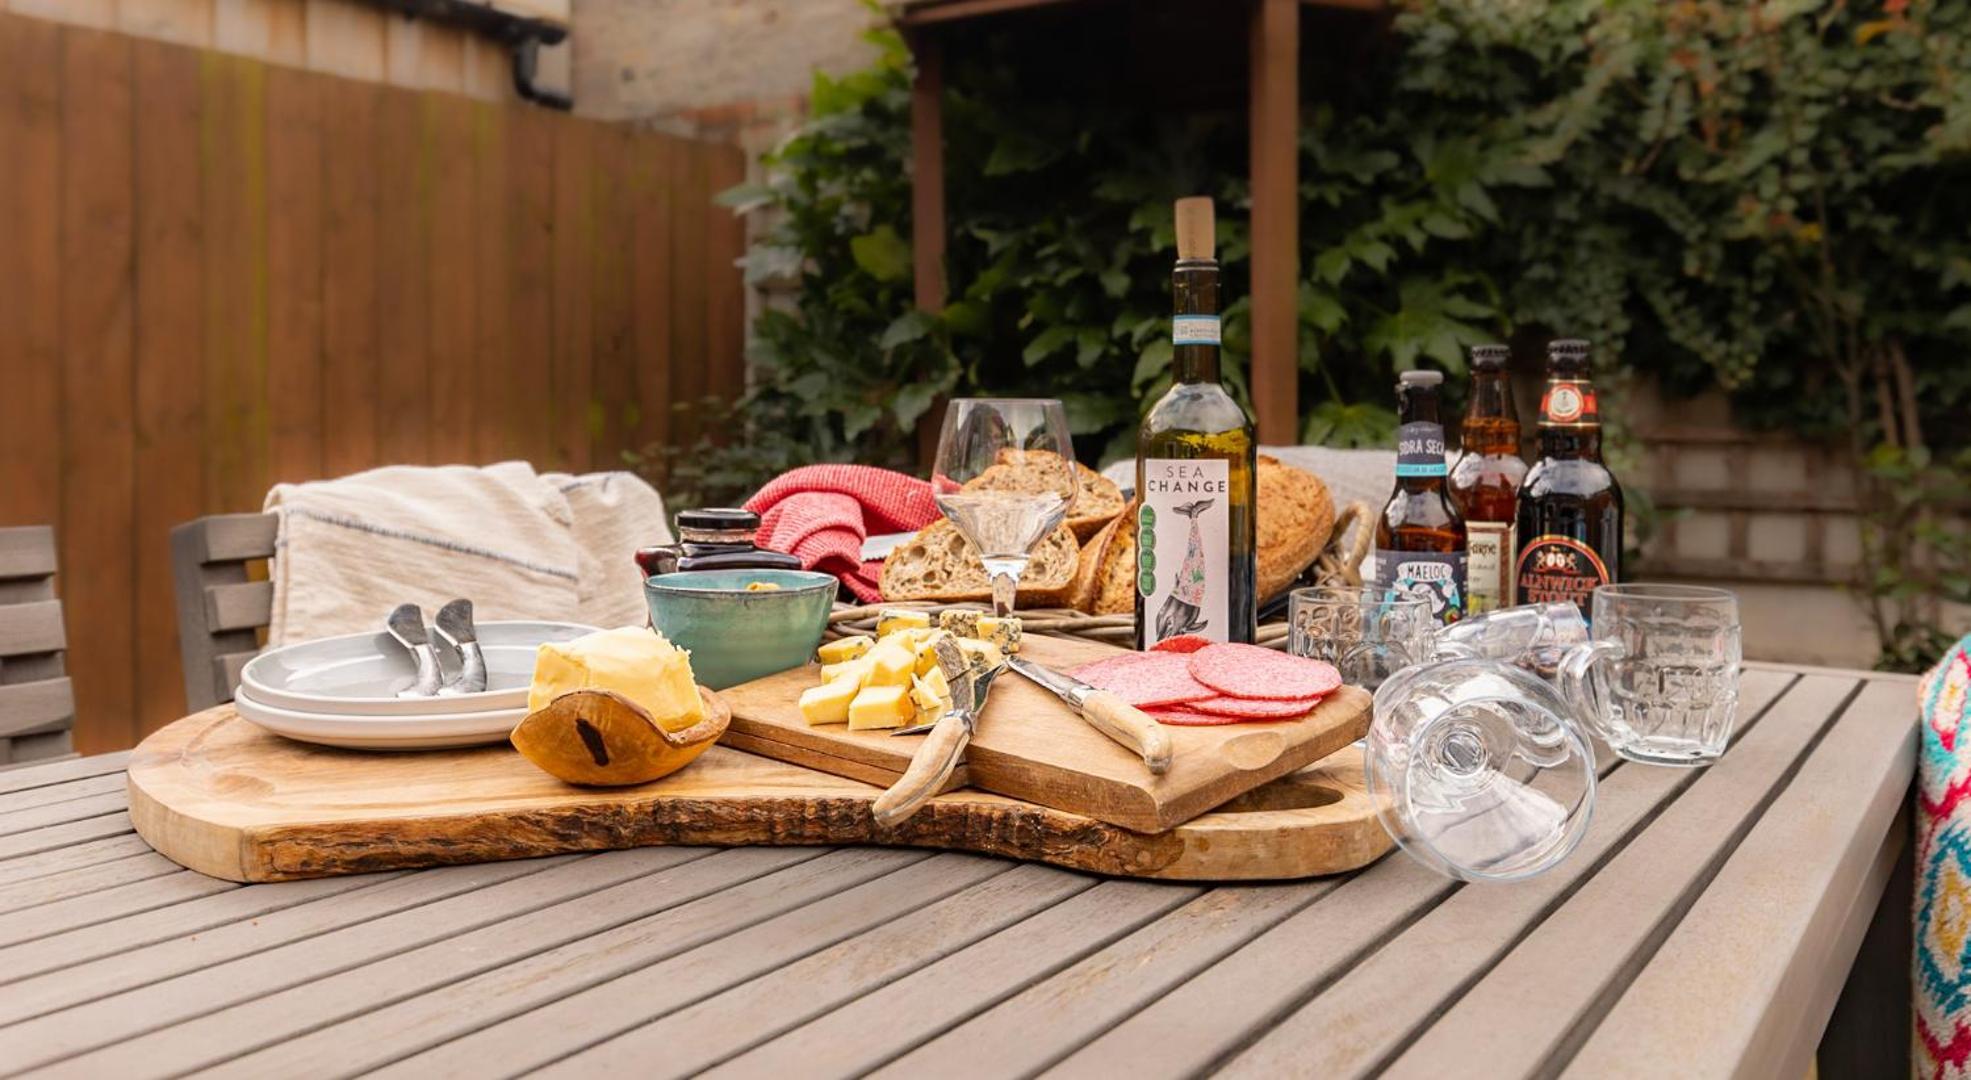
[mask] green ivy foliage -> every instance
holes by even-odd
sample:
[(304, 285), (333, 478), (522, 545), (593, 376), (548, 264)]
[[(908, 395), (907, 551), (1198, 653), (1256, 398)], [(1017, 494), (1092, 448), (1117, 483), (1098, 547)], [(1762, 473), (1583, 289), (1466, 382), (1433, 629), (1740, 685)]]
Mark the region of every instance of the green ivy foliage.
[[(1305, 441), (1344, 446), (1386, 444), (1394, 420), (1385, 404), (1394, 372), (1422, 363), (1462, 373), (1464, 345), (1518, 334), (1588, 336), (1609, 371), (1658, 379), (1675, 392), (1725, 387), (1748, 422), (1846, 441), (1870, 471), (1869, 593), (1951, 594), (1956, 577), (1925, 569), (1924, 539), (1892, 527), (1902, 503), (1946, 488), (1927, 473), (1971, 440), (1971, 3), (1963, 0), (1409, 0), (1366, 72), (1305, 106), (1301, 137), (1300, 366)], [(771, 214), (772, 229), (745, 261), (753, 280), (793, 282), (790, 308), (763, 313), (753, 331), (754, 388), (735, 410), (730, 440), (676, 456), (670, 486), (740, 494), (764, 472), (811, 459), (915, 466), (917, 422), (942, 394), (1042, 393), (1066, 400), (1081, 456), (1104, 461), (1130, 453), (1137, 416), (1167, 385), (1171, 200), (1207, 193), (1220, 203), (1226, 381), (1243, 398), (1249, 342), (1242, 116), (1170, 116), (1108, 104), (1067, 107), (1036, 92), (1007, 49), (982, 51), (947, 74), (948, 304), (940, 313), (914, 311), (910, 237), (909, 56), (893, 33), (877, 31), (878, 62), (846, 77), (815, 76), (811, 120), (766, 159), (768, 183), (726, 193), (729, 206)], [(1887, 652), (1906, 612), (1876, 611)]]

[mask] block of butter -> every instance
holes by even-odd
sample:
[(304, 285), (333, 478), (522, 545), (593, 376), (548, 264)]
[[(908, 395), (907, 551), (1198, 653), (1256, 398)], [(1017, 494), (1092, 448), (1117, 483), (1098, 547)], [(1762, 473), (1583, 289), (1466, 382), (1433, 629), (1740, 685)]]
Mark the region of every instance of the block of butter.
[(647, 627), (626, 627), (591, 634), (563, 643), (543, 643), (539, 648), (527, 702), (530, 713), (541, 709), (561, 695), (578, 690), (611, 690), (644, 709), (661, 728), (675, 732), (696, 725), (705, 717), (687, 654)]

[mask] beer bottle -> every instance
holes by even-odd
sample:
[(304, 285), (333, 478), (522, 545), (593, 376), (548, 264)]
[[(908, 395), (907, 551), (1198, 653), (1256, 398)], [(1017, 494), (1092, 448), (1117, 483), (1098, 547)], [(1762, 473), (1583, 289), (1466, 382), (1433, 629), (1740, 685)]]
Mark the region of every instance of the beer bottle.
[(1466, 522), (1468, 547), (1467, 614), (1475, 614), (1513, 604), (1516, 521), (1518, 492), (1528, 468), (1520, 453), (1520, 428), (1506, 370), (1510, 352), (1505, 345), (1478, 345), (1469, 350), (1473, 378), (1470, 397), (1462, 427), (1462, 452), (1449, 476), (1452, 501)]
[(1520, 546), (1516, 568), (1518, 603), (1574, 602), (1588, 618), (1592, 591), (1599, 585), (1618, 581), (1623, 542), (1623, 498), (1616, 480), (1601, 460), (1601, 433), (1596, 392), (1590, 377), (1588, 341), (1564, 338), (1549, 343), (1548, 375), (1539, 417), (1539, 454), (1519, 490), (1517, 527)]
[(1377, 522), (1374, 568), (1377, 583), (1382, 587), (1428, 597), (1434, 618), (1443, 623), (1455, 622), (1464, 614), (1467, 564), (1467, 530), (1448, 494), (1444, 436), (1439, 410), (1440, 372), (1419, 370), (1402, 373), (1397, 389), (1400, 419), (1395, 487)]

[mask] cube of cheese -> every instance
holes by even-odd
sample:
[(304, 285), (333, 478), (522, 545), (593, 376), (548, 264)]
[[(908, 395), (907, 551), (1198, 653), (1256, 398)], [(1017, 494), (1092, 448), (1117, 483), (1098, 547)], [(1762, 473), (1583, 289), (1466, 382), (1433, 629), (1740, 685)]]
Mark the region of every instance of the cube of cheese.
[(837, 664), (853, 660), (867, 653), (875, 643), (868, 635), (855, 635), (822, 644), (817, 651), (818, 658), (825, 664)]
[(911, 679), (911, 702), (917, 706), (917, 711), (941, 711), (952, 705), (952, 686), (944, 681), (944, 671), (930, 667), (930, 674)]
[(969, 662), (971, 671), (980, 672), (997, 668), (1005, 661), (1000, 650), (990, 642), (969, 638), (960, 638), (956, 643)]
[(823, 664), (820, 669), (821, 681), (825, 683), (844, 678), (852, 678), (859, 685), (866, 678), (871, 666), (870, 658), (866, 655), (852, 660), (837, 663)]
[(938, 623), (939, 627), (961, 638), (975, 638), (980, 637), (978, 623), (985, 613), (972, 609), (946, 609), (939, 612)]
[(852, 678), (840, 678), (805, 690), (799, 698), (799, 709), (806, 722), (811, 725), (844, 723), (848, 721), (851, 704), (861, 690), (860, 682)]
[(1016, 617), (981, 617), (977, 623), (977, 637), (992, 644), (1004, 653), (1017, 653), (1020, 647), (1022, 634), (1020, 620)]
[(915, 708), (908, 695), (906, 687), (898, 685), (872, 685), (864, 688), (853, 697), (848, 710), (848, 726), (850, 730), (888, 729), (905, 726), (915, 716)]
[(871, 666), (864, 680), (867, 686), (888, 686), (907, 687), (914, 670), (917, 658), (914, 649), (902, 638), (884, 638), (860, 662), (866, 662)]
[(936, 646), (939, 641), (949, 638), (949, 634), (939, 628), (919, 632), (916, 647), (917, 660), (914, 673), (920, 675), (939, 666)]
[(905, 609), (883, 609), (879, 614), (877, 633), (879, 640), (898, 630), (923, 629), (931, 627), (931, 618), (929, 612)]
[(661, 728), (677, 732), (697, 724), (705, 717), (687, 654), (648, 627), (625, 627), (589, 634), (567, 642), (540, 644), (528, 697), (529, 713), (539, 711), (561, 695), (578, 690), (604, 690), (616, 692), (645, 710)]

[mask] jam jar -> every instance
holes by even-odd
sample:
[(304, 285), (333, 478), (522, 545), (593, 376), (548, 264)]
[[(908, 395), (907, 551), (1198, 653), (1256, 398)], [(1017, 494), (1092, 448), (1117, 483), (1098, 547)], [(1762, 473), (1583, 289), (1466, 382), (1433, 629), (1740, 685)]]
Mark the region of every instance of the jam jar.
[(757, 514), (742, 509), (726, 508), (707, 508), (679, 512), (675, 519), (678, 543), (644, 548), (636, 551), (635, 558), (645, 577), (681, 571), (729, 569), (801, 570), (800, 560), (793, 555), (760, 549), (753, 542), (761, 521)]

